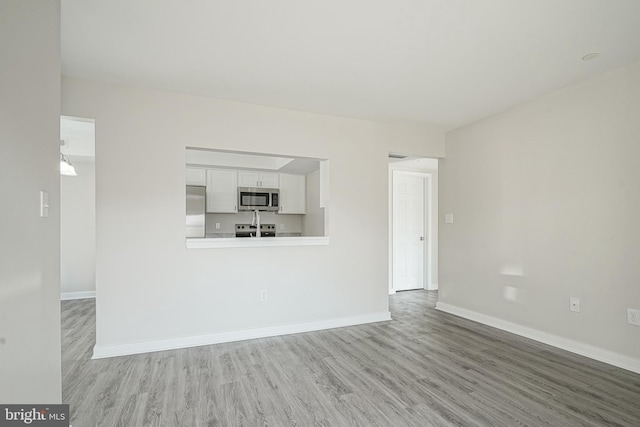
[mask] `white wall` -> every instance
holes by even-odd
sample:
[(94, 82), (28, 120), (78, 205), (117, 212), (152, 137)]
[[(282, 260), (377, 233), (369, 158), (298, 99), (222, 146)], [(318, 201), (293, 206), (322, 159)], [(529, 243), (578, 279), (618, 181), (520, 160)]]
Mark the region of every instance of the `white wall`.
[[(444, 154), (444, 132), (423, 126), (399, 126), (230, 102), (193, 96), (64, 78), (62, 104), (63, 114), (96, 119), (96, 181), (97, 261), (96, 268), (97, 318), (97, 347), (102, 350), (113, 345), (256, 328), (388, 313), (387, 278), (388, 234), (369, 232), (388, 228), (387, 209), (380, 209), (380, 192), (387, 193), (387, 157), (389, 150), (438, 157)], [(211, 249), (186, 249), (184, 239), (184, 152), (186, 146), (327, 159), (331, 161), (330, 198), (331, 237), (329, 246)], [(268, 289), (269, 301), (260, 302), (260, 290)]]
[(95, 164), (88, 162), (76, 162), (72, 162), (79, 176), (60, 176), (60, 201), (61, 263), (61, 290), (63, 297), (73, 297), (74, 293), (95, 292)]
[[(640, 63), (613, 72), (447, 134), (447, 158), (440, 163), (440, 191), (441, 213), (454, 213), (454, 224), (442, 224), (440, 232), (440, 302), (506, 321), (549, 335), (549, 341), (571, 340), (566, 347), (583, 348), (584, 353), (601, 354), (601, 359), (619, 360), (620, 364), (640, 371), (640, 327), (626, 324), (626, 307), (640, 308), (639, 216), (640, 202)], [(582, 312), (569, 312), (569, 296), (581, 297)]]
[[(0, 7), (0, 59), (0, 141), (2, 149), (0, 162), (0, 403), (61, 403), (59, 245), (59, 143), (60, 97), (60, 3), (52, 0), (4, 0)], [(40, 190), (49, 192), (49, 218), (40, 218)]]

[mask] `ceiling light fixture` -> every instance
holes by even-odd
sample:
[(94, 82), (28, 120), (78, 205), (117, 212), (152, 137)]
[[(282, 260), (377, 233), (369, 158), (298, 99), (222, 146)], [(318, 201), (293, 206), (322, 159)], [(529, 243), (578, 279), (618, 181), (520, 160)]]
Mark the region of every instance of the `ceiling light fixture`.
[(582, 57), (582, 60), (585, 61), (591, 60), (596, 58), (599, 57), (600, 54), (596, 52), (591, 53), (587, 54)]
[(64, 154), (60, 153), (60, 173), (61, 175), (70, 176), (77, 176), (77, 172), (76, 172), (74, 167), (68, 159)]

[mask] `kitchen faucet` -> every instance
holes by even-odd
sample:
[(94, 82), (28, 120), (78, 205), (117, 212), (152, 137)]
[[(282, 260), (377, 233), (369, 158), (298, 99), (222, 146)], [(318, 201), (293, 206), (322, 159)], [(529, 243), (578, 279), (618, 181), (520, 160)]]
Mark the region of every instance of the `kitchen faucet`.
[(260, 216), (259, 211), (256, 209), (254, 212), (251, 226), (256, 226), (256, 232), (255, 237), (261, 237), (261, 233)]

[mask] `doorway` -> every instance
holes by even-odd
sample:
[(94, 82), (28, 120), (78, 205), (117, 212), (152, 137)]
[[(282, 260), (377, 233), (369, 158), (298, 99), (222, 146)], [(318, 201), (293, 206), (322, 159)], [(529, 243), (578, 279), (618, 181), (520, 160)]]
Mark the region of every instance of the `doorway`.
[(95, 123), (93, 119), (63, 116), (60, 120), (60, 142), (61, 166), (74, 169), (72, 175), (64, 173), (61, 168), (60, 185), (60, 254), (61, 296), (62, 300), (90, 298), (95, 297), (96, 234), (95, 183)]
[(400, 160), (390, 159), (389, 168), (389, 232), (390, 236), (389, 283), (389, 294), (399, 291), (418, 289), (437, 290), (437, 238), (438, 226), (437, 195), (438, 163), (437, 159), (417, 158), (405, 158)]

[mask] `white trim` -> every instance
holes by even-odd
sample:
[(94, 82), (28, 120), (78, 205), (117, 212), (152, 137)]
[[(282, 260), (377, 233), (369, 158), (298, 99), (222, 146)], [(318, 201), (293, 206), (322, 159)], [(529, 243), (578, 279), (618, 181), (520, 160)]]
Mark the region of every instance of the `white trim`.
[(437, 310), (458, 316), (521, 336), (599, 361), (628, 370), (633, 372), (640, 373), (640, 360), (614, 352), (548, 333), (469, 310), (441, 302), (437, 302), (436, 307)]
[(73, 300), (80, 299), (95, 298), (96, 296), (96, 292), (94, 291), (86, 291), (82, 292), (63, 292), (62, 291), (60, 300)]
[(433, 198), (432, 192), (433, 188), (433, 177), (431, 173), (426, 172), (425, 183), (424, 216), (425, 214), (425, 233), (427, 237), (424, 250), (426, 262), (424, 264), (424, 277), (425, 287), (430, 290), (433, 290), (432, 283), (432, 271), (433, 267), (432, 258), (432, 249), (433, 245), (432, 241), (433, 221), (432, 214), (433, 206), (432, 208)]
[(247, 330), (224, 332), (194, 336), (180, 337), (112, 345), (95, 345), (92, 359), (96, 359), (135, 354), (192, 347), (244, 340), (315, 331), (392, 320), (390, 312), (386, 311), (364, 315), (302, 323), (267, 327)]
[(279, 237), (257, 238), (190, 238), (186, 239), (186, 247), (190, 249), (207, 248), (235, 248), (258, 247), (289, 246), (320, 246), (329, 244), (329, 236), (319, 236), (317, 237)]
[(438, 283), (432, 283), (429, 285), (427, 285), (426, 290), (438, 290)]

